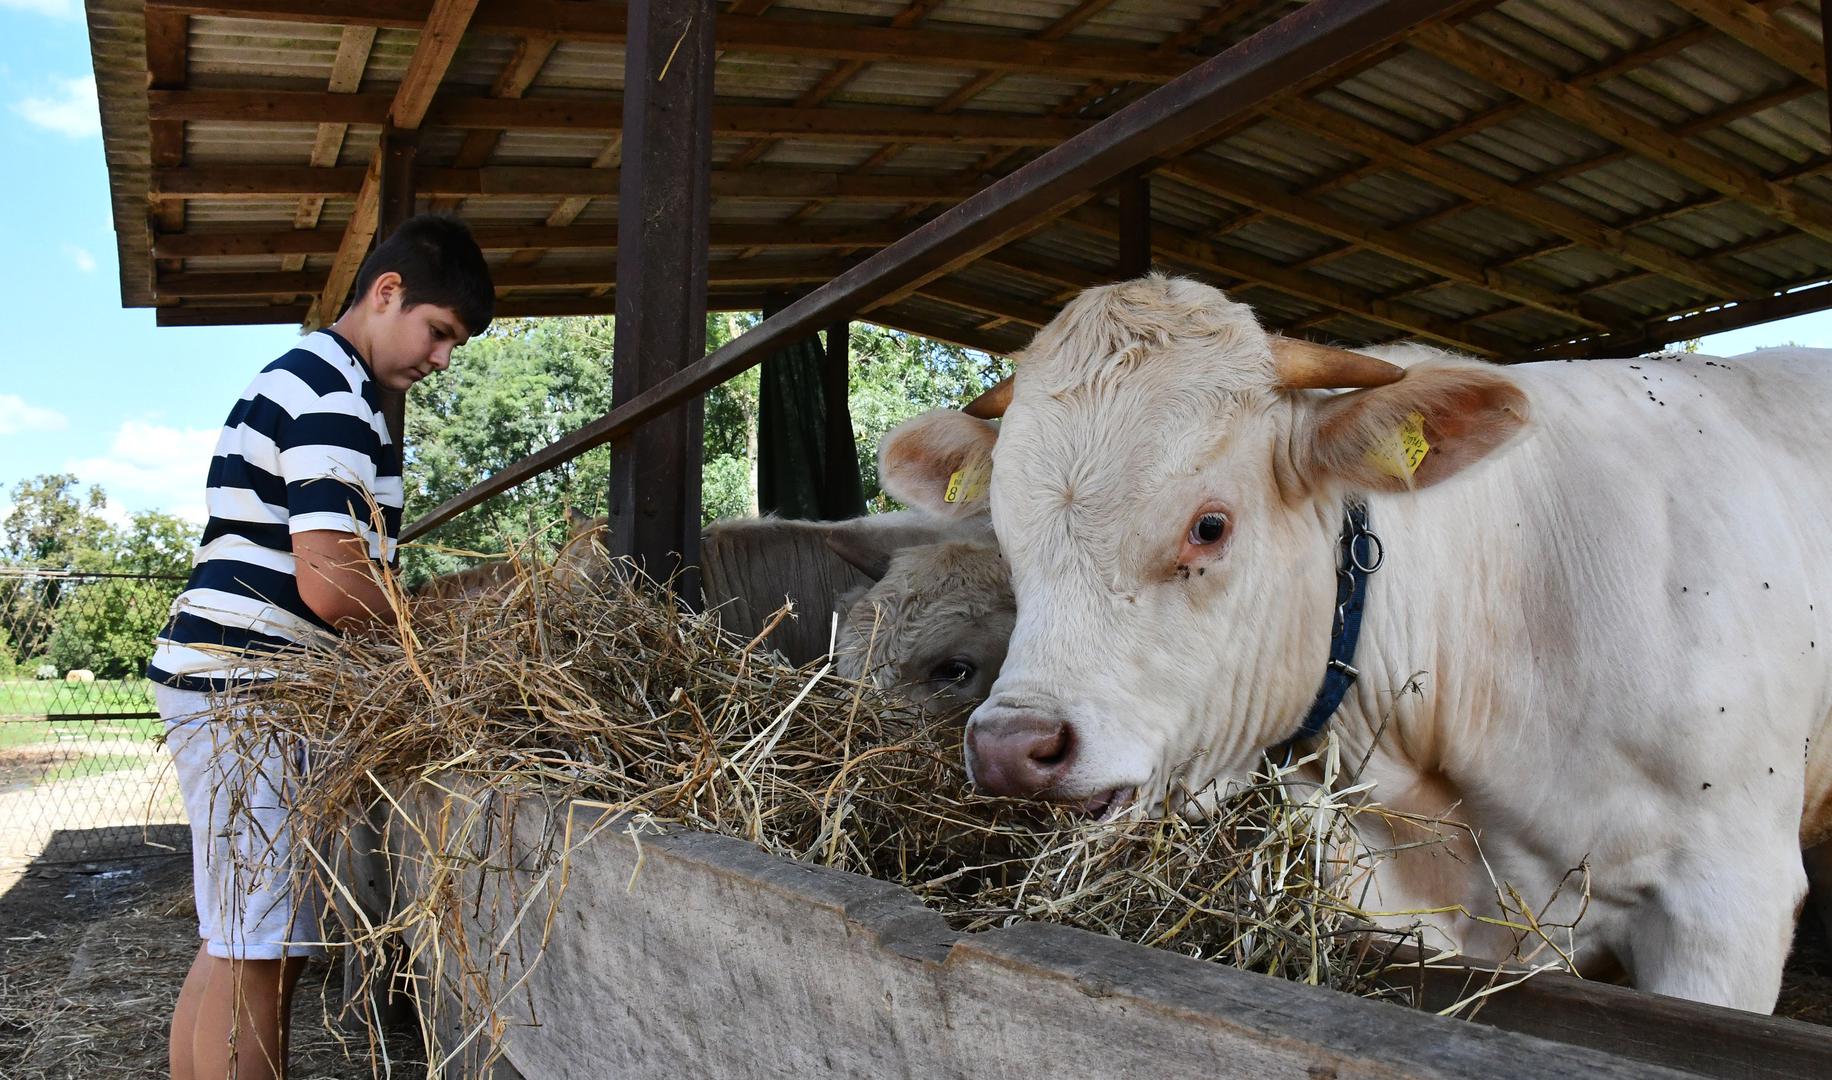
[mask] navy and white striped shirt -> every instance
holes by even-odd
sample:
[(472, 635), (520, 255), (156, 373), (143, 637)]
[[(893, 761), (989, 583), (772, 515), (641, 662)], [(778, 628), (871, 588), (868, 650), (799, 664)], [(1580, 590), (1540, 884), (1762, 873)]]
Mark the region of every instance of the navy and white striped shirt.
[[(332, 629), (306, 606), (298, 591), (291, 535), (312, 530), (338, 530), (363, 536), (372, 559), (392, 559), (404, 502), (400, 457), (381, 412), (379, 389), (355, 348), (331, 330), (319, 330), (262, 371), (246, 389), (225, 422), (209, 470), (206, 497), (209, 518), (187, 587), (173, 604), (171, 618), (157, 640), (147, 673), (149, 679), (182, 689), (209, 691), (273, 675), (260, 665), (260, 656)], [(370, 498), (381, 511), (383, 530), (376, 530)]]

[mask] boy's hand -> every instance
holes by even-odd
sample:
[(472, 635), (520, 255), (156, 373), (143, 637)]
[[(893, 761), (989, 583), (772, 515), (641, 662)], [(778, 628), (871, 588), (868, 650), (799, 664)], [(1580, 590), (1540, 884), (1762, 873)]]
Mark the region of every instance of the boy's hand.
[(316, 615), (341, 631), (383, 626), (392, 619), (392, 606), (374, 576), (374, 566), (361, 536), (331, 529), (301, 532), (292, 537), (298, 587), (301, 598)]

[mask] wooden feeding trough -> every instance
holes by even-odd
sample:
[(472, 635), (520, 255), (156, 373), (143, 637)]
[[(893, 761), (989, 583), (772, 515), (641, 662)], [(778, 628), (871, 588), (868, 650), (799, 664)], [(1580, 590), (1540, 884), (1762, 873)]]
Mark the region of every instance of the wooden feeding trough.
[[(446, 795), (419, 795), (386, 831), (391, 857), (374, 856), (372, 876), (419, 896), (429, 873), (424, 840), (466, 848), (488, 866), (531, 868), (512, 872), (466, 870), (449, 881), (462, 900), (465, 960), (416, 944), (421, 985), (455, 1072), (482, 1067), (492, 1032), (503, 1033), (494, 1076), (886, 1076), (1547, 1077), (1822, 1077), (1832, 1056), (1832, 1030), (1547, 974), (1493, 995), (1473, 1022), (1432, 1015), (1487, 977), (1471, 969), (1399, 967), (1392, 980), (1415, 988), (1422, 1011), (1215, 965), (1065, 927), (1028, 923), (963, 935), (899, 886), (767, 855), (742, 840), (679, 829), (638, 828), (600, 803), (501, 798), (462, 784)], [(497, 1003), (495, 1015), (463, 1008), (485, 993)], [(460, 840), (455, 822), (487, 822)]]

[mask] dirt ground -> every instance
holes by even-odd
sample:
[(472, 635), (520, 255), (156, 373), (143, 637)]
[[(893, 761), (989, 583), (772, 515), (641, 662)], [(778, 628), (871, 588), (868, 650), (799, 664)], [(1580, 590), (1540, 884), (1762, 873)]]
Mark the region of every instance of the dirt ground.
[[(188, 854), (29, 868), (0, 899), (0, 1075), (9, 1080), (137, 1080), (166, 1074), (167, 1031), (175, 999), (197, 945)], [(291, 1076), (296, 1080), (365, 1080), (375, 1074), (363, 1042), (342, 1046), (330, 1017), (339, 999), (339, 980), (329, 964), (314, 963), (302, 979), (295, 1008)], [(390, 1040), (401, 1077), (425, 1075), (409, 1033)]]
[[(127, 1080), (166, 1075), (167, 1030), (177, 994), (197, 946), (187, 831), (166, 755), (157, 745), (142, 741), (86, 743), (82, 750), (112, 762), (111, 771), (42, 783), (0, 783), (0, 1080)], [(309, 967), (297, 995), (292, 1059), (294, 1080), (364, 1080), (373, 1075), (367, 1049), (355, 1044), (347, 1056), (326, 1017), (340, 999), (338, 976), (322, 963)], [(37, 766), (40, 782), (48, 765), (70, 765), (70, 748), (38, 745), (0, 750), (0, 766)], [(423, 1076), (411, 1036), (394, 1039), (391, 1052), (408, 1063), (395, 1076)], [(71, 862), (102, 851), (112, 857)]]

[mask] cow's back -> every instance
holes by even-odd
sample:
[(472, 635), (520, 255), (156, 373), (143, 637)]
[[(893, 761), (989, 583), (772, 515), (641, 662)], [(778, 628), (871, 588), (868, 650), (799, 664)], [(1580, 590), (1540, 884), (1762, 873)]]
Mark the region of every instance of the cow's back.
[[(1469, 746), (1530, 748), (1554, 777), (1592, 775), (1598, 788), (1641, 771), (1675, 791), (1768, 804), (1750, 792), (1773, 776), (1804, 783), (1803, 843), (1832, 826), (1832, 448), (1832, 351), (1786, 349), (1727, 360), (1698, 356), (1522, 365), (1511, 370), (1533, 399), (1534, 431), (1496, 461), (1460, 481), (1379, 503), (1392, 573), (1376, 575), (1376, 587), (1408, 592), (1388, 599), (1429, 630), (1430, 647), (1395, 661), (1440, 673), (1452, 700), (1484, 702), (1492, 725), (1478, 741), (1436, 733)], [(1579, 734), (1615, 732), (1624, 760)], [(1659, 813), (1625, 804), (1612, 814)], [(1427, 579), (1447, 587), (1417, 589)]]

